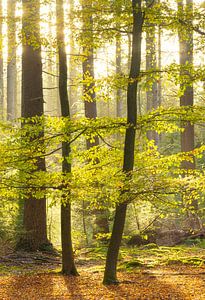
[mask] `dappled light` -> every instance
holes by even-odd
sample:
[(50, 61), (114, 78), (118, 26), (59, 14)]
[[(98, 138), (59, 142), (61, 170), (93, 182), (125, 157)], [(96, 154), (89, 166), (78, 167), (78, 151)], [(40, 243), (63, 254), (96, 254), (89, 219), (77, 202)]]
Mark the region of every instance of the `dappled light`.
[[(92, 300), (104, 299), (102, 300), (113, 299), (131, 300), (140, 299), (161, 299), (165, 300), (172, 299), (180, 300), (199, 299), (204, 299), (204, 288), (205, 284), (203, 274), (200, 274), (200, 271), (204, 273), (204, 269), (196, 271), (197, 270), (189, 268), (188, 273), (184, 269), (176, 268), (171, 272), (164, 269), (159, 269), (155, 272), (151, 272), (144, 274), (142, 272), (131, 274), (120, 273), (119, 278), (121, 282), (119, 286), (112, 286), (106, 287), (101, 285), (101, 274), (90, 274), (84, 271), (79, 278), (68, 278), (68, 277), (56, 274), (45, 274), (43, 273), (36, 275), (15, 276), (0, 278), (1, 287), (0, 292), (1, 299), (22, 299), (20, 295), (24, 294), (24, 299), (67, 299)], [(183, 272), (186, 272), (184, 276)]]
[(104, 300), (159, 300), (192, 300), (205, 299), (205, 94), (205, 18), (205, 1), (201, 0), (49, 0), (1, 0), (0, 5), (0, 299), (9, 300), (43, 299)]

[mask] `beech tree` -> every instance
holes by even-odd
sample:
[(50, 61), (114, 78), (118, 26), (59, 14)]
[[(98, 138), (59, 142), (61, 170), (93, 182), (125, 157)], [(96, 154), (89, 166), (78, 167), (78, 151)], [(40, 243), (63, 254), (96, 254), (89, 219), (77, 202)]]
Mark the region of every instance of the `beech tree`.
[[(69, 187), (68, 176), (65, 175), (71, 174), (71, 163), (69, 162), (69, 158), (71, 151), (69, 142), (62, 141), (62, 155), (63, 159), (62, 166), (62, 173), (65, 178), (62, 183), (61, 223), (61, 232), (62, 254), (62, 273), (68, 275), (78, 275), (75, 265), (74, 260), (72, 243), (71, 230), (71, 203), (70, 194), (71, 192)], [(67, 83), (67, 62), (65, 46), (64, 27), (64, 19), (63, 0), (56, 0), (56, 10), (57, 32), (58, 55), (59, 59), (59, 92), (61, 108), (61, 112), (62, 116), (70, 118), (70, 111), (68, 98)]]
[(16, 64), (16, 22), (15, 17), (16, 1), (14, 0), (7, 0), (7, 15), (8, 37), (8, 48), (7, 69), (7, 118), (8, 120), (13, 119), (16, 117), (16, 95), (17, 91), (16, 90), (17, 80), (16, 75), (17, 77)]
[[(22, 104), (21, 113), (23, 118), (29, 118), (37, 116), (42, 116), (44, 112), (42, 81), (42, 67), (41, 54), (40, 31), (40, 1), (36, 0), (22, 0), (23, 7), (22, 26), (23, 33), (22, 42), (23, 40), (22, 51)], [(29, 250), (36, 250), (41, 249), (48, 244), (46, 220), (46, 198), (43, 194), (40, 199), (35, 197), (34, 191), (28, 186), (28, 190), (24, 199), (24, 203), (23, 226), (26, 233), (19, 243), (19, 247)], [(37, 157), (35, 163), (36, 167), (36, 171), (45, 171), (46, 170), (44, 157)], [(32, 139), (40, 139), (43, 135), (43, 131), (41, 134)]]
[[(156, 77), (154, 72), (156, 72), (157, 65), (156, 46), (156, 25), (148, 20), (146, 32), (146, 70), (148, 74), (148, 84), (146, 92), (147, 108), (147, 112), (149, 112), (153, 109), (155, 109), (159, 106), (158, 103), (158, 89)], [(158, 134), (154, 131), (148, 131), (147, 134), (148, 139), (152, 140), (153, 139), (154, 140), (157, 145), (159, 141), (159, 137)], [(146, 0), (146, 4), (148, 8), (150, 4), (150, 2), (153, 6), (154, 1)]]
[[(141, 47), (142, 29), (144, 18), (142, 8), (142, 0), (132, 0), (133, 29), (132, 30), (133, 37), (132, 44), (132, 49), (131, 62), (128, 86), (127, 89), (127, 121), (128, 127), (127, 127), (125, 136), (124, 153), (123, 171), (126, 175), (126, 179), (125, 186), (126, 187), (122, 188), (121, 195), (122, 197), (129, 193), (129, 180), (131, 179), (134, 162), (135, 139), (137, 116), (137, 89), (139, 80), (141, 59)], [(117, 205), (115, 212), (114, 222), (110, 241), (107, 254), (105, 270), (104, 275), (104, 284), (114, 284), (118, 283), (116, 275), (117, 260), (121, 241), (123, 232), (126, 215), (128, 200), (127, 200)]]
[(2, 0), (0, 2), (0, 18), (1, 16), (0, 25), (0, 117), (1, 121), (3, 118), (3, 114), (4, 98), (4, 91), (3, 72), (3, 29), (3, 13), (2, 4)]
[[(82, 36), (83, 48), (83, 55), (84, 57), (82, 65), (83, 73), (83, 96), (84, 100), (85, 114), (86, 118), (93, 119), (97, 119), (97, 108), (95, 87), (94, 64), (94, 43), (93, 30), (92, 7), (92, 0), (88, 5), (86, 1), (82, 1), (83, 28), (84, 32), (83, 31), (84, 40)], [(95, 215), (95, 222), (96, 228), (94, 231), (94, 235), (100, 233), (109, 233), (108, 215), (108, 211), (105, 209), (100, 209), (102, 210), (95, 209), (94, 213)], [(89, 139), (86, 139), (86, 143), (87, 151), (93, 147), (99, 146), (99, 137), (96, 135), (91, 143)]]
[[(190, 107), (194, 105), (194, 94), (193, 83), (191, 80), (191, 74), (193, 66), (193, 23), (192, 19), (193, 13), (193, 0), (186, 0), (186, 4), (184, 1), (179, 1), (178, 4), (179, 13), (184, 16), (187, 22), (186, 26), (183, 25), (179, 30), (179, 50), (180, 70), (181, 82), (180, 87), (182, 95), (180, 97), (180, 106), (182, 107), (186, 106)], [(194, 125), (189, 121), (181, 125), (185, 128), (181, 134), (181, 152), (186, 152), (193, 151), (195, 147), (195, 142)], [(198, 229), (200, 225), (199, 224), (197, 215), (198, 205), (197, 200), (194, 200), (190, 203), (184, 203), (188, 210), (187, 211), (190, 224), (192, 229)], [(182, 167), (186, 173), (196, 168), (194, 156), (192, 161), (184, 160), (182, 163)]]
[[(122, 36), (120, 32), (118, 34), (117, 32), (115, 44), (116, 50), (115, 54), (116, 56), (115, 62), (116, 66), (116, 75), (118, 80), (122, 75)], [(116, 116), (118, 117), (122, 117), (123, 115), (123, 93), (121, 88), (118, 83), (118, 86), (116, 92)], [(118, 12), (119, 16), (121, 12), (121, 7), (119, 7)], [(118, 22), (116, 25), (116, 28), (120, 27), (119, 26)]]

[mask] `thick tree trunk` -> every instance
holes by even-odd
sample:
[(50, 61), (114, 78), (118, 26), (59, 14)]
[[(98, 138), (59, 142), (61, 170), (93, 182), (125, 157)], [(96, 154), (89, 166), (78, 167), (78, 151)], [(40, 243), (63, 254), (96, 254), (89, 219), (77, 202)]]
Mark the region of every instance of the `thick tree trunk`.
[[(185, 77), (190, 78), (191, 75), (189, 71), (185, 69), (187, 65), (192, 67), (193, 63), (193, 31), (190, 25), (190, 27), (183, 30), (179, 31), (179, 49), (181, 72), (181, 78), (184, 79)], [(181, 134), (181, 152), (188, 152), (194, 150), (194, 125), (187, 121), (184, 125), (184, 130)], [(193, 106), (194, 102), (194, 97), (193, 84), (190, 79), (190, 83), (182, 83), (180, 86), (181, 90), (185, 90), (183, 94), (180, 98), (180, 107), (187, 106)], [(188, 210), (189, 219), (191, 228), (195, 229), (199, 227), (198, 217), (197, 216), (198, 204), (197, 200), (193, 200), (192, 203), (184, 203)], [(184, 8), (183, 1), (178, 2), (178, 9), (185, 13), (185, 7), (189, 12), (193, 12), (193, 0), (186, 0), (186, 4)], [(195, 170), (195, 162), (193, 157), (193, 162), (188, 161), (184, 160), (182, 163), (182, 167), (187, 173), (191, 170)], [(190, 18), (189, 21), (190, 24)]]
[[(86, 118), (95, 119), (97, 118), (97, 109), (96, 98), (94, 78), (94, 59), (93, 42), (93, 38), (92, 34), (93, 26), (92, 15), (85, 13), (83, 16), (83, 27), (85, 31), (86, 39), (89, 35), (89, 44), (83, 47), (83, 53), (85, 58), (82, 64), (83, 72), (83, 79), (86, 81), (87, 76), (93, 80), (88, 84), (85, 83), (83, 86), (83, 94), (84, 98), (85, 114)], [(99, 210), (97, 208), (94, 212), (95, 216), (95, 228), (93, 234), (94, 238), (98, 233), (109, 233), (108, 213), (107, 209), (103, 209)], [(87, 139), (86, 144), (88, 150), (93, 147), (99, 145), (99, 139), (96, 135), (93, 142)], [(84, 9), (83, 5), (82, 5), (82, 9)], [(84, 3), (82, 0), (82, 4)]]
[[(40, 19), (39, 15), (40, 7), (39, 1), (35, 0), (23, 0), (23, 11), (22, 24), (24, 39), (22, 58), (22, 117), (27, 118), (43, 115), (43, 103), (42, 80), (42, 64), (41, 60), (40, 31), (39, 25)], [(46, 214), (46, 199), (43, 195), (41, 199), (36, 199), (31, 193), (24, 199), (24, 216), (23, 223), (26, 233), (26, 237), (21, 240), (19, 246), (27, 249), (28, 250), (39, 250), (43, 245), (48, 243), (47, 237)], [(36, 163), (37, 171), (45, 171), (45, 158), (38, 158)]]
[[(65, 180), (62, 184), (62, 193), (61, 216), (61, 232), (62, 254), (62, 273), (68, 275), (78, 275), (75, 265), (73, 252), (71, 232), (71, 214), (70, 191), (69, 184), (67, 183), (65, 178)], [(58, 45), (59, 65), (59, 91), (61, 108), (61, 112), (62, 116), (70, 118), (70, 113), (68, 97), (67, 84), (67, 62), (65, 46), (64, 27), (64, 17), (63, 0), (56, 0), (56, 7), (57, 29), (57, 41)], [(62, 158), (63, 156), (62, 169), (63, 175), (70, 174), (71, 172), (71, 165), (67, 160), (71, 153), (71, 149), (69, 143), (63, 141), (62, 146)]]
[[(137, 118), (137, 90), (139, 78), (140, 71), (141, 55), (141, 41), (143, 18), (143, 14), (141, 8), (141, 0), (132, 0), (133, 14), (133, 32), (132, 51), (131, 64), (128, 87), (127, 92), (127, 122), (130, 126), (126, 130), (124, 152), (124, 156), (123, 171), (127, 176), (127, 180), (129, 181), (133, 169), (134, 163), (135, 135), (135, 129)], [(116, 209), (113, 228), (110, 242), (107, 254), (105, 271), (104, 276), (104, 284), (114, 284), (118, 283), (116, 275), (117, 260), (121, 241), (123, 232), (126, 215), (127, 205), (126, 201), (118, 205)], [(122, 196), (130, 192), (128, 188), (122, 190)]]
[(16, 107), (17, 85), (17, 80), (16, 75), (17, 77), (16, 64), (16, 36), (15, 38), (16, 32), (16, 24), (15, 17), (16, 1), (14, 0), (7, 0), (7, 15), (8, 37), (8, 47), (7, 68), (7, 119), (10, 120), (14, 119), (16, 116)]
[(0, 0), (0, 34), (0, 120), (4, 119), (3, 118), (4, 112), (4, 90), (3, 73), (3, 13), (2, 4), (2, 0)]

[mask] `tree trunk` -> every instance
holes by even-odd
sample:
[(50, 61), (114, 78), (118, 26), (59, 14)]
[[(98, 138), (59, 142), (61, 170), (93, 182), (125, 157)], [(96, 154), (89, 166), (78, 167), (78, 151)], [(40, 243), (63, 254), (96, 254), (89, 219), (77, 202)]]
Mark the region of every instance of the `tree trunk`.
[[(156, 33), (155, 26), (153, 23), (149, 23), (149, 25), (146, 31), (146, 71), (151, 73), (147, 76), (152, 78), (153, 82), (147, 88), (146, 94), (147, 102), (147, 112), (149, 112), (153, 109), (156, 109), (158, 106), (158, 93), (157, 80), (151, 75), (156, 69), (157, 67), (156, 46)], [(147, 138), (150, 140), (154, 140), (156, 145), (158, 145), (159, 141), (159, 137), (156, 131), (151, 130), (147, 132)], [(146, 0), (148, 7), (150, 4), (150, 0)]]
[[(158, 69), (160, 72), (162, 68), (161, 63), (162, 59), (161, 42), (161, 27), (159, 24), (158, 29), (158, 50), (157, 48), (158, 56)], [(158, 105), (161, 106), (162, 100), (162, 83), (161, 74), (158, 80), (158, 88), (157, 86), (158, 94)], [(160, 0), (157, 2), (160, 3)]]
[(7, 119), (10, 120), (14, 119), (16, 116), (16, 108), (17, 80), (16, 75), (17, 77), (16, 66), (16, 36), (15, 38), (16, 32), (16, 24), (15, 17), (16, 1), (14, 0), (7, 0), (7, 16), (8, 38), (8, 47), (7, 68)]
[(4, 110), (4, 91), (3, 72), (3, 33), (2, 29), (3, 25), (3, 13), (2, 4), (2, 0), (0, 0), (0, 34), (0, 120), (3, 120)]
[[(132, 0), (133, 14), (133, 33), (132, 50), (131, 65), (129, 77), (130, 80), (128, 84), (127, 95), (127, 122), (130, 126), (126, 129), (124, 150), (124, 154), (123, 171), (126, 175), (128, 181), (130, 180), (134, 164), (135, 135), (136, 129), (135, 129), (137, 118), (137, 90), (139, 78), (140, 71), (141, 55), (141, 38), (142, 34), (143, 14), (141, 8), (141, 0)], [(113, 228), (110, 242), (107, 253), (106, 264), (103, 284), (114, 284), (118, 283), (116, 275), (117, 260), (121, 241), (125, 222), (127, 206), (127, 202), (117, 205), (115, 215)], [(129, 188), (124, 188), (121, 193), (121, 197), (122, 196), (129, 193)]]
[[(22, 57), (22, 117), (27, 118), (38, 116), (42, 116), (44, 111), (43, 106), (42, 77), (42, 70), (40, 37), (40, 27), (39, 29), (40, 18), (39, 14), (40, 8), (40, 3), (36, 0), (23, 0), (23, 9), (22, 26), (24, 39)], [(36, 199), (31, 192), (24, 200), (24, 212), (23, 223), (26, 233), (26, 237), (22, 239), (19, 245), (20, 246), (28, 250), (39, 250), (44, 244), (48, 244), (46, 220), (46, 199), (44, 195), (40, 199)], [(39, 157), (36, 163), (37, 171), (45, 171), (45, 159)]]
[[(69, 183), (67, 183), (65, 178), (65, 180), (62, 184), (62, 193), (61, 216), (61, 232), (62, 254), (62, 273), (68, 275), (78, 275), (75, 265), (73, 252), (71, 232), (71, 215), (70, 190)], [(61, 108), (61, 112), (62, 116), (70, 118), (70, 113), (68, 97), (67, 84), (67, 62), (65, 46), (64, 27), (64, 17), (63, 0), (56, 0), (56, 7), (57, 29), (57, 41), (58, 45), (59, 67), (59, 91)], [(63, 175), (70, 174), (71, 172), (71, 164), (67, 160), (70, 155), (71, 151), (70, 144), (66, 142), (62, 142), (62, 158), (63, 156), (62, 169)]]
[[(77, 86), (76, 82), (77, 72), (76, 73), (77, 65), (75, 61), (77, 48), (76, 50), (76, 48), (73, 29), (74, 23), (73, 25), (73, 21), (74, 20), (70, 19), (70, 38), (69, 42), (70, 46), (69, 67), (69, 97), (70, 103), (71, 117), (76, 115), (78, 111), (78, 105), (77, 101), (78, 97), (77, 92)], [(74, 8), (74, 0), (70, 0), (70, 8), (69, 12), (72, 19), (73, 10)]]
[[(193, 31), (190, 25), (190, 27), (184, 29), (179, 31), (179, 49), (181, 72), (180, 70), (181, 79), (184, 81), (185, 77), (190, 78), (191, 74), (190, 74), (189, 70), (186, 70), (186, 66), (193, 66)], [(185, 130), (181, 134), (181, 152), (188, 152), (194, 150), (194, 125), (187, 121), (186, 124), (182, 124)], [(187, 106), (193, 106), (194, 102), (194, 97), (193, 84), (190, 79), (190, 82), (186, 83), (181, 83), (180, 86), (181, 90), (185, 90), (183, 94), (180, 98), (180, 107)], [(195, 229), (199, 227), (198, 217), (197, 216), (198, 204), (197, 200), (193, 200), (190, 204), (184, 203), (188, 210), (189, 222), (192, 229)], [(184, 13), (186, 8), (189, 12), (193, 13), (193, 0), (186, 0), (186, 4), (184, 8), (183, 1), (178, 2), (178, 9)], [(195, 161), (193, 157), (193, 162), (188, 161), (184, 160), (181, 166), (187, 173), (191, 170), (195, 170)], [(192, 21), (188, 18), (188, 23), (192, 26)]]
[[(116, 38), (116, 72), (117, 80), (119, 80), (122, 75), (122, 47), (121, 36), (119, 33)], [(123, 95), (122, 90), (119, 86), (119, 84), (117, 84), (116, 99), (116, 116), (119, 117), (123, 117), (123, 98), (122, 100)], [(118, 29), (118, 24), (116, 24), (116, 25)]]
[[(83, 53), (85, 57), (82, 64), (83, 72), (83, 78), (86, 82), (86, 78), (90, 78), (93, 80), (89, 84), (85, 83), (83, 86), (83, 91), (85, 110), (85, 114), (86, 118), (95, 119), (97, 118), (97, 109), (96, 98), (94, 78), (94, 60), (93, 41), (93, 37), (92, 33), (93, 29), (92, 13), (84, 13), (83, 16), (83, 27), (85, 31), (85, 38), (88, 39), (89, 37), (89, 43), (83, 47)], [(95, 215), (95, 227), (93, 235), (94, 236), (99, 233), (109, 233), (108, 213), (107, 209), (100, 209), (102, 210), (95, 209), (94, 213)], [(86, 141), (86, 145), (88, 150), (93, 147), (99, 145), (99, 139), (96, 135), (92, 143), (88, 138)], [(83, 11), (85, 6), (82, 6)], [(82, 1), (83, 5), (85, 3)], [(90, 5), (92, 6), (92, 2)]]
[[(186, 64), (193, 65), (193, 32), (191, 28), (187, 28), (186, 33), (181, 31), (179, 33), (179, 52), (180, 56), (181, 76), (183, 79), (185, 75), (189, 77), (192, 75), (187, 70), (183, 70)], [(187, 124), (185, 124), (183, 133), (181, 135), (181, 151), (184, 152), (192, 151), (194, 148), (194, 126), (188, 121)], [(183, 82), (180, 86), (181, 90), (185, 90), (183, 94), (180, 98), (180, 106), (193, 106), (194, 98), (193, 87), (192, 83), (185, 84)], [(195, 162), (185, 161), (181, 164), (183, 168), (188, 170), (191, 169), (195, 169)], [(193, 0), (187, 0), (186, 5), (189, 9), (193, 10)], [(180, 9), (184, 10), (183, 2), (179, 2), (178, 5)]]

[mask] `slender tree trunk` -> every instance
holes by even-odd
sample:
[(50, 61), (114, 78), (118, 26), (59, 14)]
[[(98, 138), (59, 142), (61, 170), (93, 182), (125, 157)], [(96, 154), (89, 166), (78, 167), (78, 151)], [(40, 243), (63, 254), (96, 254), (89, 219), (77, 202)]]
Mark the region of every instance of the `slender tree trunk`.
[[(58, 78), (56, 70), (56, 54), (52, 53), (52, 54), (48, 52), (44, 65), (44, 69), (45, 73), (43, 75), (43, 81), (46, 88), (46, 91), (44, 88), (44, 101), (45, 99), (44, 110), (45, 114), (51, 115), (54, 116), (59, 116), (60, 112), (58, 113), (59, 100), (58, 95), (58, 88), (57, 90), (58, 82)], [(49, 12), (47, 17), (48, 27), (49, 25), (48, 34), (48, 38), (52, 39), (53, 35), (53, 1), (50, 1), (49, 6)], [(53, 50), (55, 53), (54, 49)]]
[[(117, 79), (121, 79), (120, 78), (122, 75), (122, 45), (121, 36), (119, 33), (116, 38), (116, 73)], [(122, 97), (123, 95), (122, 90), (119, 86), (119, 83), (117, 88), (116, 95), (116, 116), (118, 117), (122, 117), (123, 115), (123, 104)], [(118, 24), (116, 26), (118, 29)]]
[(4, 110), (4, 84), (3, 77), (4, 73), (3, 70), (3, 32), (2, 27), (3, 29), (3, 13), (2, 4), (2, 0), (0, 0), (0, 34), (0, 120), (4, 119), (3, 118)]
[[(68, 184), (65, 180), (62, 184), (62, 193), (61, 216), (61, 232), (62, 254), (62, 273), (69, 275), (78, 275), (75, 265), (73, 252), (71, 232), (71, 216), (70, 189)], [(61, 112), (62, 116), (70, 118), (70, 111), (68, 98), (67, 83), (67, 62), (65, 46), (64, 27), (64, 17), (63, 0), (56, 0), (56, 7), (57, 29), (57, 41), (58, 45), (59, 67), (59, 91), (61, 108)], [(66, 142), (62, 142), (62, 158), (63, 156), (62, 169), (63, 175), (70, 174), (71, 172), (71, 163), (67, 160), (71, 152), (70, 144)]]
[[(122, 64), (121, 51), (122, 53), (121, 37), (117, 37), (116, 40), (116, 72), (117, 78), (121, 78), (119, 77), (122, 76), (122, 70), (121, 66)], [(117, 117), (122, 117), (123, 115), (123, 101), (122, 97), (123, 95), (122, 90), (119, 86), (117, 89), (116, 95), (117, 105), (117, 110), (116, 108), (117, 114), (116, 112)]]
[(77, 86), (75, 85), (77, 74), (76, 70), (77, 66), (75, 60), (76, 51), (76, 47), (74, 37), (73, 26), (74, 26), (73, 22), (72, 17), (74, 6), (74, 0), (70, 0), (70, 12), (69, 10), (70, 16), (70, 42), (69, 40), (70, 48), (69, 67), (69, 84), (70, 82), (69, 91), (69, 96), (71, 113), (71, 117), (75, 115), (78, 111), (77, 102), (78, 97), (77, 94)]
[[(158, 29), (158, 50), (157, 48), (158, 56), (158, 69), (160, 72), (162, 68), (161, 63), (162, 59), (161, 46), (161, 27), (159, 24)], [(157, 89), (158, 93), (158, 105), (161, 106), (162, 100), (162, 82), (161, 75), (158, 80), (158, 85)]]
[[(179, 30), (179, 49), (181, 72), (181, 76), (182, 80), (191, 76), (190, 71), (185, 68), (193, 66), (193, 31), (191, 27), (192, 23), (189, 18), (188, 22), (191, 26), (183, 30)], [(184, 130), (181, 134), (181, 152), (188, 152), (194, 150), (194, 125), (187, 121), (184, 125)], [(193, 84), (191, 80), (187, 83), (181, 83), (180, 87), (184, 92), (180, 99), (180, 107), (187, 106), (193, 106), (194, 102), (194, 97)], [(196, 229), (196, 227), (199, 227), (198, 217), (197, 216), (198, 204), (197, 200), (193, 200), (190, 204), (185, 203), (188, 209), (189, 219), (190, 225), (192, 229)], [(178, 1), (178, 9), (185, 13), (185, 9), (192, 13), (193, 11), (193, 0), (186, 0), (186, 5), (184, 6), (182, 1)], [(195, 161), (193, 157), (193, 162), (184, 160), (181, 167), (188, 172), (195, 169)]]
[[(186, 32), (179, 32), (179, 49), (180, 57), (181, 75), (183, 79), (185, 75), (186, 76), (190, 77), (191, 75), (188, 70), (184, 70), (187, 64), (190, 66), (193, 64), (193, 32), (191, 28), (187, 28)], [(183, 133), (181, 135), (181, 151), (184, 152), (192, 151), (194, 148), (194, 126), (188, 121), (187, 124), (185, 124)], [(181, 89), (185, 91), (180, 98), (180, 106), (193, 106), (194, 100), (193, 84), (189, 82), (188, 84), (184, 83), (180, 84)], [(183, 168), (188, 170), (191, 169), (195, 169), (195, 162), (184, 161), (182, 165)], [(193, 0), (186, 0), (186, 7), (192, 10), (193, 8)], [(179, 1), (178, 5), (183, 11), (183, 3)]]
[[(142, 34), (143, 14), (141, 8), (141, 0), (132, 0), (133, 14), (133, 34), (132, 49), (131, 66), (130, 70), (128, 87), (127, 92), (127, 122), (130, 126), (126, 130), (124, 150), (124, 155), (123, 172), (126, 174), (128, 182), (130, 179), (134, 164), (135, 135), (136, 131), (135, 127), (137, 119), (137, 90), (140, 71), (141, 55), (141, 38)], [(115, 215), (112, 233), (110, 242), (107, 254), (105, 271), (104, 276), (104, 284), (114, 284), (118, 283), (116, 275), (117, 261), (118, 255), (124, 227), (126, 215), (127, 206), (127, 202), (117, 205)], [(122, 189), (122, 197), (129, 193), (129, 188)]]
[[(156, 34), (155, 25), (152, 23), (150, 23), (147, 29), (146, 34), (146, 68), (147, 72), (151, 72), (150, 73), (149, 77), (153, 78), (153, 81), (150, 86), (149, 85), (146, 92), (147, 102), (147, 110), (149, 113), (152, 109), (156, 109), (158, 106), (158, 95), (157, 80), (150, 74), (155, 71), (157, 67), (156, 46)], [(154, 140), (156, 145), (158, 145), (159, 141), (159, 137), (156, 131), (147, 131), (147, 136), (149, 140)], [(146, 0), (148, 7), (150, 4), (150, 0)]]
[[(86, 39), (89, 38), (89, 42), (83, 48), (83, 53), (85, 58), (82, 64), (83, 72), (83, 78), (86, 83), (86, 77), (91, 79), (89, 84), (85, 83), (83, 86), (83, 91), (85, 110), (85, 114), (86, 118), (95, 119), (97, 118), (97, 109), (96, 98), (94, 78), (94, 66), (93, 35), (92, 33), (93, 29), (93, 24), (92, 15), (85, 13), (83, 16), (83, 27), (85, 31)], [(95, 225), (94, 236), (99, 233), (109, 233), (108, 214), (107, 209), (97, 210), (94, 211), (95, 215)], [(99, 139), (96, 135), (93, 142), (87, 139), (86, 144), (88, 150), (93, 147), (99, 145)], [(81, 4), (84, 4), (83, 0)], [(81, 8), (84, 10), (84, 7)], [(92, 7), (92, 2), (91, 5)]]
[[(36, 0), (23, 0), (23, 11), (22, 24), (24, 40), (22, 58), (22, 117), (27, 118), (38, 116), (42, 116), (44, 111), (43, 104), (42, 79), (42, 70), (40, 37), (40, 18), (39, 14), (40, 8), (40, 3)], [(44, 195), (40, 199), (36, 199), (31, 190), (24, 201), (24, 210), (23, 223), (26, 233), (26, 237), (21, 240), (19, 246), (27, 249), (28, 250), (36, 250), (41, 249), (44, 244), (48, 244), (47, 236), (46, 215), (46, 199)], [(45, 159), (39, 157), (36, 161), (37, 171), (45, 171)], [(42, 138), (43, 133), (41, 135)]]
[(16, 107), (17, 87), (17, 77), (16, 79), (17, 74), (16, 69), (16, 23), (15, 19), (16, 1), (14, 0), (7, 0), (7, 15), (8, 37), (8, 48), (7, 69), (7, 119), (10, 120), (14, 119), (16, 116)]

